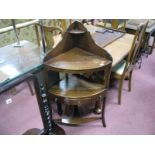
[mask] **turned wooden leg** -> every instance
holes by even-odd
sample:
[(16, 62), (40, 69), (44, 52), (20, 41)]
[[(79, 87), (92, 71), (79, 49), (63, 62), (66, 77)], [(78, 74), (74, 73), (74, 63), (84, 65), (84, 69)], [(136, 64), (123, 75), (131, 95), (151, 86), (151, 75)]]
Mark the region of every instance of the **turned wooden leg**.
[(33, 89), (29, 80), (27, 80), (27, 83), (30, 91), (33, 97), (34, 93)]
[(63, 116), (72, 117), (74, 116), (74, 110), (75, 112), (74, 107), (75, 106), (68, 105), (66, 104), (64, 108), (64, 111)]
[(129, 74), (129, 79), (128, 86), (128, 90), (131, 91), (131, 84), (132, 74), (132, 70)]
[(119, 80), (119, 84), (118, 97), (118, 104), (121, 104), (121, 101), (122, 91), (123, 84), (124, 80), (123, 82), (124, 78), (121, 78), (121, 80)]
[(57, 106), (57, 111), (60, 116), (62, 116), (63, 111), (62, 110), (62, 104), (60, 99), (56, 98), (55, 97), (55, 102)]
[(125, 76), (124, 80), (129, 80), (129, 74), (125, 74)]
[(152, 54), (153, 50), (155, 47), (155, 34), (153, 37), (153, 43), (151, 47), (150, 54)]
[(94, 112), (96, 114), (101, 114), (102, 110), (102, 104), (99, 99), (98, 101), (96, 101)]
[(74, 105), (74, 114), (73, 112), (74, 117), (80, 117), (80, 113), (78, 105)]
[(102, 123), (103, 127), (106, 127), (105, 118), (105, 107), (106, 101), (106, 97), (103, 97), (103, 100), (102, 103), (103, 101), (102, 106), (102, 114), (101, 112)]

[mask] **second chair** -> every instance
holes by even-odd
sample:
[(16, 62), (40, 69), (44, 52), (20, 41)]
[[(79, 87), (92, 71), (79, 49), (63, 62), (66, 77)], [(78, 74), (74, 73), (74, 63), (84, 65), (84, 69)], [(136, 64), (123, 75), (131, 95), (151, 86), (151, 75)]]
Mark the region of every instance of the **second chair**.
[(121, 100), (123, 84), (125, 78), (127, 75), (129, 79), (128, 86), (128, 90), (131, 91), (131, 82), (133, 70), (137, 61), (137, 57), (138, 53), (139, 53), (143, 38), (143, 35), (145, 31), (147, 23), (146, 24), (142, 24), (139, 26), (138, 27), (136, 33), (134, 37), (130, 51), (128, 55), (127, 60), (124, 60), (122, 61), (112, 69), (112, 73), (113, 77), (119, 80), (118, 97), (118, 103), (121, 104)]

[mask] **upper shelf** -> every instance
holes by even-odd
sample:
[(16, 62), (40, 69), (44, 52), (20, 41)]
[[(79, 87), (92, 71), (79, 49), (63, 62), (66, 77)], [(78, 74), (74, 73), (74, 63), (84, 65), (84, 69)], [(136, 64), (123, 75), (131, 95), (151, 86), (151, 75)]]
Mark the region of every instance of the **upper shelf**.
[(74, 73), (81, 73), (97, 71), (102, 70), (107, 66), (111, 66), (112, 62), (112, 58), (110, 54), (95, 43), (90, 34), (87, 30), (82, 23), (75, 21), (76, 22), (72, 23), (64, 34), (62, 39), (57, 46), (46, 55), (44, 59), (45, 64), (44, 62), (46, 68), (52, 70), (59, 72)]
[(109, 63), (111, 63), (112, 62), (108, 60), (103, 57), (99, 56), (100, 55), (95, 55), (95, 54), (84, 50), (76, 47), (68, 51), (57, 56), (52, 59), (51, 59), (44, 63), (46, 67), (51, 69), (55, 71), (61, 72), (72, 73), (77, 73), (86, 72), (95, 71), (103, 69), (103, 67)]

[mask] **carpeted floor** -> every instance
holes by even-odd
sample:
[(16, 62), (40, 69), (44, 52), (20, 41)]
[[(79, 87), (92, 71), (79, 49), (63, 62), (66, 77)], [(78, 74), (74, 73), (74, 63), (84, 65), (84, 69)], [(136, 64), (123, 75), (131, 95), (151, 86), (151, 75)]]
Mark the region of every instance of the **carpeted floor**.
[[(128, 135), (133, 134), (155, 134), (155, 82), (155, 52), (148, 58), (143, 58), (142, 69), (136, 69), (133, 74), (132, 85), (132, 91), (128, 92), (127, 81), (124, 82), (123, 92), (122, 99), (122, 104), (120, 105), (117, 104), (117, 92), (118, 94), (117, 84), (112, 88), (110, 89), (108, 93), (105, 112), (105, 116), (107, 127), (103, 128), (100, 120), (78, 126), (69, 126), (61, 125), (64, 129), (68, 135), (97, 135), (101, 134), (106, 135), (113, 135), (115, 134), (120, 135), (124, 134)], [(17, 95), (13, 96), (9, 96), (11, 97), (13, 102), (7, 105), (4, 101), (8, 98), (8, 93), (0, 96), (0, 134), (21, 134), (30, 128), (36, 127), (41, 128), (42, 124), (37, 105), (36, 99), (30, 95), (30, 93), (26, 83), (24, 83), (17, 87)]]
[[(0, 95), (0, 135), (13, 134), (22, 134), (29, 129), (34, 128), (43, 128), (42, 122), (39, 110), (37, 105), (37, 101), (35, 96), (32, 96), (28, 88), (28, 87), (27, 83), (24, 83), (16, 87), (16, 95), (11, 95), (9, 94), (14, 94), (14, 90), (11, 90), (7, 92)], [(6, 104), (6, 100), (7, 100), (11, 98), (12, 99), (12, 103), (8, 104)]]

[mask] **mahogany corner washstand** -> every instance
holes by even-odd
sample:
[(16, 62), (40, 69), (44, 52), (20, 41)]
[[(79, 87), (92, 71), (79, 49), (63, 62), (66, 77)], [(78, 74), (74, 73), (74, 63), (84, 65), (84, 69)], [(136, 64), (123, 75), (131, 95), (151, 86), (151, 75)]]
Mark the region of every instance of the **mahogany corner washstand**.
[[(102, 118), (102, 122), (104, 127), (106, 127), (104, 117), (104, 110), (105, 104), (104, 99), (108, 86), (111, 69), (112, 62), (112, 58), (110, 54), (109, 54), (103, 49), (96, 45), (87, 29), (81, 23), (76, 21), (70, 25), (68, 29), (65, 33), (61, 42), (51, 51), (45, 56), (44, 63), (45, 72), (48, 90), (49, 95), (53, 101), (57, 102), (58, 107), (60, 116), (62, 113), (62, 118), (56, 121), (67, 124), (76, 125), (87, 122), (95, 120)], [(100, 113), (102, 117), (80, 117), (78, 107), (86, 104), (91, 103), (95, 105), (96, 112)], [(65, 78), (63, 79), (58, 78), (56, 83), (51, 84), (48, 75), (50, 72), (54, 72), (58, 74), (61, 73), (65, 73)], [(63, 114), (61, 104), (65, 105), (64, 113)], [(70, 111), (71, 116), (66, 116), (66, 111)], [(93, 74), (93, 79), (91, 78)]]

